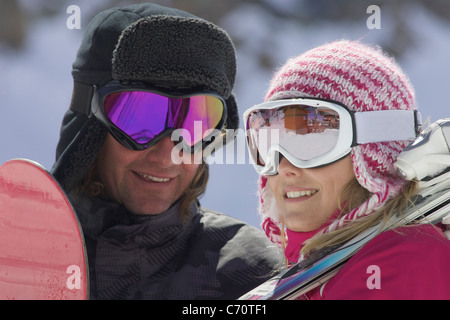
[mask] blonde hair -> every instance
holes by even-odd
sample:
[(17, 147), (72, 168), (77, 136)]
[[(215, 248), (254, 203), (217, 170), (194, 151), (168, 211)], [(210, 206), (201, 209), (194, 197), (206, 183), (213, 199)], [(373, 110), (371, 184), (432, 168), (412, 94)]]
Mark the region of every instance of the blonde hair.
[[(398, 195), (392, 199), (387, 201), (383, 207), (369, 215), (355, 220), (345, 225), (341, 228), (324, 234), (320, 234), (308, 240), (302, 248), (301, 253), (306, 256), (323, 249), (333, 247), (344, 243), (350, 240), (362, 232), (379, 223), (385, 224), (389, 219), (395, 215), (403, 216), (407, 209), (413, 206), (412, 199), (418, 188), (417, 182), (412, 181), (407, 183)], [(358, 207), (370, 198), (372, 194), (360, 185), (355, 178), (351, 180), (342, 191), (338, 200), (339, 208), (341, 212), (340, 216), (343, 216), (353, 209)]]

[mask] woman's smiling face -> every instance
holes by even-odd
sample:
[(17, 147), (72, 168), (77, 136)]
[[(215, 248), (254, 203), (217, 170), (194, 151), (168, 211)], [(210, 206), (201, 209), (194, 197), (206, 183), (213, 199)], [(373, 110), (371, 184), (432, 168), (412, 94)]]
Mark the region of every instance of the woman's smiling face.
[(304, 232), (316, 230), (324, 224), (335, 213), (338, 208), (338, 199), (343, 189), (354, 177), (352, 163), (350, 155), (340, 160), (329, 165), (317, 168), (304, 169), (298, 168), (293, 165), (285, 158), (282, 159), (278, 168), (278, 174), (270, 176), (268, 176), (268, 185), (274, 196), (281, 211), (280, 213), (287, 228), (293, 231)]

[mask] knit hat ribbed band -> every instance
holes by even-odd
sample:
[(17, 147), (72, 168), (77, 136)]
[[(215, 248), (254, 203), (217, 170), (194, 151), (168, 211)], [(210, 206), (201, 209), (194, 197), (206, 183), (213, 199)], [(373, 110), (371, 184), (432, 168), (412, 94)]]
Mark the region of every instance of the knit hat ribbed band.
[[(287, 61), (285, 65), (277, 71), (271, 81), (265, 100), (269, 101), (301, 97), (310, 97), (337, 101), (343, 104), (353, 111), (359, 112), (385, 110), (415, 110), (415, 97), (414, 90), (408, 79), (397, 64), (380, 50), (360, 43), (343, 40), (323, 45), (302, 54)], [(404, 185), (404, 180), (399, 177), (393, 165), (398, 155), (405, 147), (409, 141), (397, 141), (362, 144), (352, 148), (351, 157), (355, 176), (359, 183), (374, 195), (359, 207), (329, 225), (322, 233), (338, 229), (347, 222), (370, 214), (380, 207), (388, 200), (396, 196)], [(281, 217), (270, 189), (266, 187), (267, 177), (261, 176), (259, 182), (259, 189), (260, 203), (259, 212), (262, 217), (262, 225), (268, 237), (274, 242), (279, 243)]]

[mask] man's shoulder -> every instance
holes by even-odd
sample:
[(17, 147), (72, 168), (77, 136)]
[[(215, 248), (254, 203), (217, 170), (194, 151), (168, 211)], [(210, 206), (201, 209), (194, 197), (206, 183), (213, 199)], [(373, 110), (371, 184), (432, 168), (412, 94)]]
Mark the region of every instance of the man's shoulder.
[(281, 260), (281, 250), (268, 240), (263, 231), (240, 220), (220, 212), (204, 208), (200, 208), (201, 220), (200, 218), (201, 238), (205, 237), (209, 239), (211, 244), (221, 248), (219, 250), (223, 259), (222, 263), (228, 264), (231, 270), (235, 269), (242, 268), (242, 264), (266, 271), (271, 270), (279, 266)]
[(243, 250), (254, 251), (260, 250), (260, 252), (267, 251), (272, 253), (279, 250), (273, 243), (269, 241), (262, 230), (236, 218), (220, 212), (201, 207), (200, 210), (201, 217), (200, 222), (202, 230), (216, 239), (226, 242), (228, 246), (234, 246), (239, 247)]
[(224, 213), (218, 211), (203, 207), (199, 207), (199, 211), (202, 216), (202, 220), (212, 224), (214, 225), (218, 224), (221, 225), (225, 224), (226, 225), (235, 225), (248, 226), (257, 229), (254, 227), (249, 225), (243, 221)]
[(234, 217), (221, 212), (202, 207), (200, 207), (199, 212), (201, 216), (200, 221), (203, 227), (211, 231), (220, 231), (226, 233), (233, 234), (242, 233), (240, 232), (248, 233), (248, 237), (255, 237), (262, 240), (266, 241), (267, 239), (264, 234), (262, 230)]

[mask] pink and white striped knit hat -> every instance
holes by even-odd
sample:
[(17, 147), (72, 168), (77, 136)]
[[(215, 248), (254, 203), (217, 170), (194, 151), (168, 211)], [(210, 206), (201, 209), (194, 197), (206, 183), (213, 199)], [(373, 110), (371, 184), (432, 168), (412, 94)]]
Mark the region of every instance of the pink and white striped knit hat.
[[(396, 63), (379, 49), (356, 42), (342, 40), (317, 47), (289, 60), (273, 76), (264, 101), (303, 97), (312, 97), (337, 101), (345, 105), (351, 110), (359, 112), (383, 110), (414, 110), (415, 104), (414, 90), (407, 77)], [(352, 148), (351, 157), (355, 176), (359, 183), (373, 194), (366, 202), (346, 215), (339, 217), (320, 233), (324, 233), (338, 229), (348, 222), (370, 214), (382, 206), (388, 200), (396, 196), (404, 185), (404, 181), (396, 172), (393, 165), (398, 155), (405, 147), (409, 141), (397, 141), (362, 144)], [(262, 226), (269, 238), (275, 243), (281, 244), (280, 231), (281, 216), (275, 200), (269, 188), (266, 188), (267, 178), (261, 175), (258, 189), (260, 200), (259, 212), (262, 217)]]

